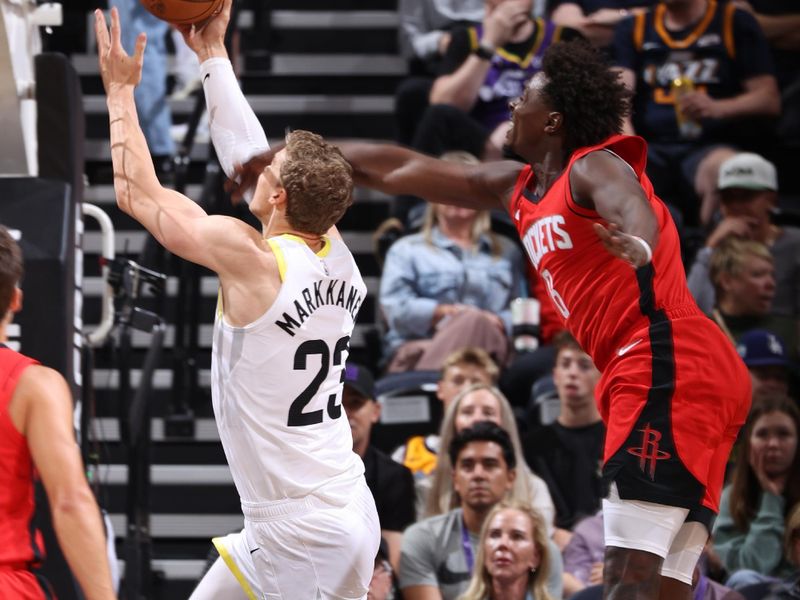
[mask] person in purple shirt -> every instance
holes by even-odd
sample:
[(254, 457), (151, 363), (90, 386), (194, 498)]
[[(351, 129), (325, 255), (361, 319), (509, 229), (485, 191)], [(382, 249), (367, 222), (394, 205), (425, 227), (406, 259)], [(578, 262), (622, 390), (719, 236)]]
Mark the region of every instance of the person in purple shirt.
[(435, 79), (429, 97), (430, 105), (423, 116), (412, 146), (435, 157), (451, 150), (464, 150), (483, 160), (500, 159), (510, 118), (509, 102), (521, 96), (528, 79), (539, 70), (543, 53), (552, 43), (580, 36), (577, 31), (559, 27), (550, 22), (531, 16), (532, 0), (486, 0), (484, 20), (480, 25), (456, 28), (451, 35), (451, 40), (443, 59), (440, 75)]

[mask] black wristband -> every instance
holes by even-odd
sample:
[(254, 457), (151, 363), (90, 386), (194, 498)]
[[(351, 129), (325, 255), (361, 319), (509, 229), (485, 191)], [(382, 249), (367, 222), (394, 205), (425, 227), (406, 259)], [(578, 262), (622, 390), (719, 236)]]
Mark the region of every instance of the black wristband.
[(473, 51), (476, 56), (483, 60), (487, 60), (491, 61), (495, 53), (494, 49), (480, 43)]

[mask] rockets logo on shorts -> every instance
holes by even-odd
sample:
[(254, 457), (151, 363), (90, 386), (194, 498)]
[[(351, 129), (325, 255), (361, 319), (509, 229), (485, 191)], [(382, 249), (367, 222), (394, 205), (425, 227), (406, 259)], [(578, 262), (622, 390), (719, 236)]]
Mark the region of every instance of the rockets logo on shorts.
[(642, 443), (640, 447), (632, 447), (627, 449), (628, 453), (639, 458), (639, 466), (642, 471), (647, 473), (652, 481), (654, 481), (657, 461), (671, 458), (670, 453), (659, 450), (659, 443), (662, 437), (660, 432), (650, 427), (650, 423), (647, 423), (644, 428), (639, 430), (642, 434)]

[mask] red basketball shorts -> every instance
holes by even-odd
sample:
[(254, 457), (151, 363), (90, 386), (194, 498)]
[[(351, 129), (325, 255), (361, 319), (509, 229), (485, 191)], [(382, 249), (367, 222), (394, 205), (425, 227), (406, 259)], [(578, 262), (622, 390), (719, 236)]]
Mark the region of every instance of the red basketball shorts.
[(708, 527), (718, 509), (726, 462), (739, 430), (746, 420), (750, 404), (751, 386), (749, 374), (731, 342), (710, 319), (701, 315), (670, 319), (662, 312), (651, 319), (650, 326), (635, 333), (608, 365), (598, 386), (600, 411), (607, 426), (604, 455), (604, 476), (608, 482), (615, 481), (621, 499), (641, 500), (691, 509), (687, 520), (701, 521)]

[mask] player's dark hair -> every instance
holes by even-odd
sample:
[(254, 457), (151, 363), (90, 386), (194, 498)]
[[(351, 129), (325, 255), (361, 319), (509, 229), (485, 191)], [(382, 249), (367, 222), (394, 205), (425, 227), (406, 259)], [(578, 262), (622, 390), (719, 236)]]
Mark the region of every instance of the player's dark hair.
[(601, 53), (584, 40), (579, 39), (552, 44), (543, 57), (542, 70), (547, 78), (541, 93), (550, 107), (563, 115), (563, 127), (565, 134), (564, 148), (566, 158), (579, 148), (598, 144), (610, 136), (622, 131), (624, 118), (630, 111), (630, 93), (619, 79), (618, 73), (612, 71)]
[(286, 217), (290, 225), (298, 231), (318, 235), (322, 235), (335, 225), (352, 203), (353, 181), (351, 165), (346, 161), (339, 148), (327, 142), (319, 135), (304, 130), (295, 130), (286, 135), (286, 157), (280, 168), (280, 178), (287, 195)]
[[(737, 453), (729, 500), (730, 512), (736, 527), (743, 533), (748, 532), (751, 524), (756, 515), (760, 500), (763, 491), (750, 462), (751, 445), (750, 440), (754, 427), (760, 418), (770, 413), (779, 412), (789, 416), (794, 423), (795, 435), (800, 435), (800, 410), (790, 397), (780, 394), (760, 397), (753, 404), (741, 437), (742, 443)], [(800, 502), (800, 448), (796, 448), (792, 464), (789, 470), (783, 494), (785, 505), (784, 517), (793, 506)]]
[(481, 421), (468, 428), (463, 430), (459, 433), (455, 435), (449, 447), (448, 451), (451, 462), (454, 468), (457, 466), (457, 459), (463, 449), (470, 443), (479, 441), (496, 443), (501, 447), (504, 459), (509, 470), (516, 468), (516, 457), (514, 452), (514, 448), (509, 435), (505, 430), (493, 422), (487, 421)]
[(23, 275), (23, 260), (21, 251), (19, 246), (5, 227), (0, 224), (0, 318), (4, 317), (9, 309), (13, 295), (14, 290), (21, 280)]

